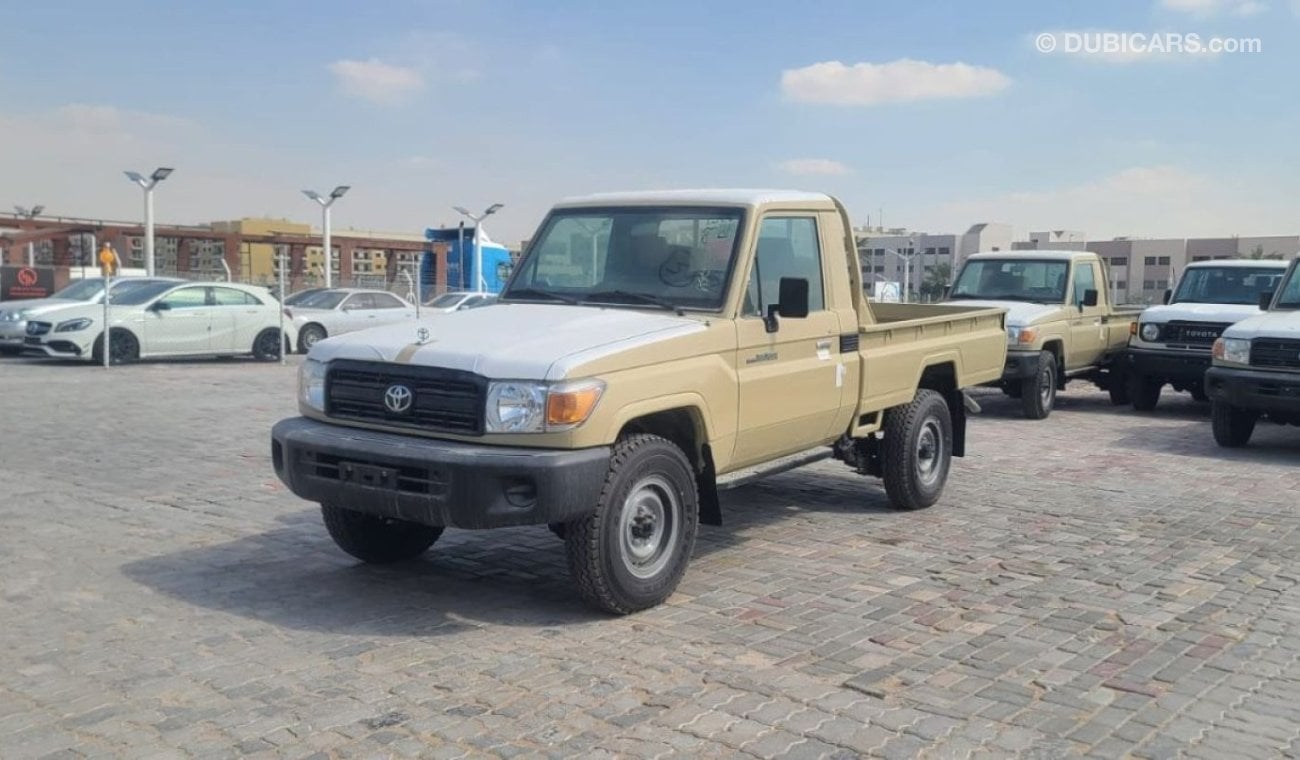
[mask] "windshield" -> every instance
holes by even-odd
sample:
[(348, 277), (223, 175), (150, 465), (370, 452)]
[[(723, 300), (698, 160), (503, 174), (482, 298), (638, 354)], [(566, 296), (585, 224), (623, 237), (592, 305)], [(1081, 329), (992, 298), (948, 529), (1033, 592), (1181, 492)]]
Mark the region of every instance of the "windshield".
[(332, 291), (322, 291), (310, 295), (297, 301), (294, 306), (302, 308), (325, 309), (334, 309), (350, 294), (346, 292)]
[(129, 283), (122, 283), (120, 287), (115, 285), (112, 292), (111, 304), (116, 305), (141, 305), (177, 286), (179, 283), (172, 281), (152, 281), (144, 283)]
[(951, 297), (996, 300), (1017, 300), (1050, 303), (1064, 302), (1068, 277), (1069, 262), (1061, 260), (1000, 259), (969, 260), (952, 289)]
[(1285, 271), (1273, 268), (1211, 267), (1187, 268), (1170, 303), (1203, 303), (1245, 305), (1258, 305), (1261, 292), (1274, 292)]
[(90, 278), (77, 281), (54, 293), (50, 298), (80, 301), (89, 301), (97, 299), (101, 294), (103, 287), (103, 278)]
[(461, 293), (446, 293), (430, 301), (427, 305), (432, 307), (443, 308), (454, 306), (465, 296)]
[(711, 310), (721, 308), (734, 260), (743, 210), (738, 208), (625, 208), (577, 209), (553, 213), (501, 298), (510, 299), (668, 307)]
[(1288, 278), (1281, 288), (1280, 294), (1273, 307), (1277, 309), (1300, 309), (1300, 264), (1293, 264), (1287, 272)]

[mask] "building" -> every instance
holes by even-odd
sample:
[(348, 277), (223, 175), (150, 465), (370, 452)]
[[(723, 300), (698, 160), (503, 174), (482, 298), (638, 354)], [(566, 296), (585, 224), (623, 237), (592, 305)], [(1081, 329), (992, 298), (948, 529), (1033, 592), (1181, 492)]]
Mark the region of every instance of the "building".
[[(932, 290), (934, 285), (948, 285), (963, 258), (978, 251), (1010, 250), (1012, 243), (1012, 229), (1009, 225), (993, 223), (974, 224), (963, 234), (934, 234), (912, 231), (902, 228), (858, 227), (854, 230), (862, 271), (863, 284), (870, 290), (871, 283), (879, 281), (903, 282), (907, 279), (914, 294)], [(905, 259), (912, 269), (905, 278)]]
[(1031, 232), (1027, 243), (1015, 243), (1014, 246), (1025, 246), (1034, 250), (1080, 250), (1087, 243), (1085, 232), (1072, 230), (1053, 230), (1049, 231)]
[(1121, 238), (1105, 241), (1088, 241), (1083, 248), (1098, 253), (1106, 262), (1110, 272), (1110, 286), (1115, 300), (1146, 304), (1160, 302), (1165, 290), (1174, 286), (1182, 269), (1191, 262), (1232, 258), (1259, 258), (1263, 257), (1288, 259), (1300, 252), (1300, 235), (1290, 236), (1262, 236), (1215, 238), (1175, 238), (1153, 239)]

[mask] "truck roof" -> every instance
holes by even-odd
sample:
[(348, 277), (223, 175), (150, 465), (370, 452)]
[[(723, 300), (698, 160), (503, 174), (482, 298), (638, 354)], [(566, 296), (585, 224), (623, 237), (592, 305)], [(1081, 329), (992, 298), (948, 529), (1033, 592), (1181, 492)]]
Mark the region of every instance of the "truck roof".
[(833, 201), (829, 194), (775, 189), (682, 189), (678, 190), (664, 190), (604, 193), (566, 198), (557, 203), (556, 207), (606, 206), (613, 205), (715, 205), (756, 207), (763, 205), (789, 203), (800, 204), (817, 203), (831, 205)]
[(1034, 260), (1068, 261), (1080, 258), (1097, 257), (1096, 253), (1084, 250), (1017, 250), (1015, 251), (1001, 251), (979, 252), (971, 255), (966, 258), (977, 260), (983, 259)]
[(1269, 259), (1217, 259), (1191, 262), (1185, 268), (1221, 267), (1234, 268), (1274, 268), (1280, 271), (1286, 268), (1289, 264), (1289, 260)]

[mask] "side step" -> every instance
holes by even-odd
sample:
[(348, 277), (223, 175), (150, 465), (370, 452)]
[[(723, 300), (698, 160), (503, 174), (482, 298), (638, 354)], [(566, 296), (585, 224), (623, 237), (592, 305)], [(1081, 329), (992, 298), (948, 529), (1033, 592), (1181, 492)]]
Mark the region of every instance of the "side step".
[(767, 463), (718, 476), (716, 486), (719, 491), (731, 489), (751, 483), (763, 478), (791, 470), (832, 457), (834, 452), (830, 446), (815, 448), (777, 459)]

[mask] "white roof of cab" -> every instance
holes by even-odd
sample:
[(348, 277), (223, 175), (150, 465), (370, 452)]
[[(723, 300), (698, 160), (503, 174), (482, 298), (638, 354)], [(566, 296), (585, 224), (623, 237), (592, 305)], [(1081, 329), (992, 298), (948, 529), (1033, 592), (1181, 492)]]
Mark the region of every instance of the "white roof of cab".
[(1234, 268), (1274, 268), (1280, 271), (1286, 268), (1289, 264), (1289, 260), (1267, 259), (1216, 259), (1192, 262), (1188, 263), (1187, 268), (1219, 267)]
[(970, 255), (967, 259), (1045, 260), (1054, 261), (1069, 261), (1081, 256), (1096, 256), (1093, 252), (1081, 250), (1017, 250), (1015, 251), (993, 251), (981, 252)]
[(683, 189), (679, 190), (668, 190), (604, 193), (566, 198), (556, 203), (557, 207), (619, 205), (717, 205), (756, 206), (766, 204), (793, 203), (831, 203), (829, 194), (775, 189)]

